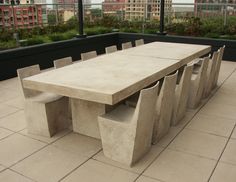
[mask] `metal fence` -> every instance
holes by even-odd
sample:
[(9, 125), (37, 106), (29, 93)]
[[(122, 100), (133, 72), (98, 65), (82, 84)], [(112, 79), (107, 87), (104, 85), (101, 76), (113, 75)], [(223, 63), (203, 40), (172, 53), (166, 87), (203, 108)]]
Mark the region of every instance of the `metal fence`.
[[(77, 18), (78, 6), (77, 4), (28, 4), (12, 5), (0, 4), (0, 29), (10, 29), (31, 28), (37, 26), (44, 26), (62, 24), (68, 21), (73, 18)], [(93, 3), (91, 4), (84, 4), (83, 7), (84, 19), (88, 22), (92, 23), (98, 19), (101, 19), (105, 16), (112, 16), (116, 18), (121, 21), (140, 21), (144, 23), (152, 21), (157, 22), (159, 21), (160, 11), (160, 3)], [(219, 18), (223, 25), (229, 24), (228, 19), (233, 16), (236, 16), (236, 4), (232, 4), (226, 3), (222, 4), (210, 3), (173, 3), (171, 4), (165, 4), (165, 24), (170, 24), (174, 22), (180, 22), (187, 17), (214, 18)]]

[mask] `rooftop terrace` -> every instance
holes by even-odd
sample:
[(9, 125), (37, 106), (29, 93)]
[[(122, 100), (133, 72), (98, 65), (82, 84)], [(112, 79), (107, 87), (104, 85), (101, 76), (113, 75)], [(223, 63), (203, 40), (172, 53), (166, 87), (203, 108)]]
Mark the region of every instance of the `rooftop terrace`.
[(23, 100), (17, 78), (14, 78), (0, 82), (0, 181), (7, 182), (31, 181), (52, 182), (56, 181), (111, 182), (109, 181), (128, 182), (134, 181), (141, 182), (201, 182), (205, 181), (216, 182), (235, 182), (236, 176), (236, 160), (235, 156), (236, 148), (236, 131), (235, 127), (236, 121), (236, 63), (223, 61), (221, 68), (218, 87), (210, 98), (202, 102), (201, 106), (194, 110), (188, 110), (187, 115), (177, 127), (172, 127), (169, 133), (157, 144), (152, 146), (151, 151), (140, 161), (131, 168), (122, 165), (108, 159), (103, 156), (101, 142), (95, 139), (74, 133), (68, 129), (61, 132), (51, 138), (46, 138), (27, 134), (23, 105)]

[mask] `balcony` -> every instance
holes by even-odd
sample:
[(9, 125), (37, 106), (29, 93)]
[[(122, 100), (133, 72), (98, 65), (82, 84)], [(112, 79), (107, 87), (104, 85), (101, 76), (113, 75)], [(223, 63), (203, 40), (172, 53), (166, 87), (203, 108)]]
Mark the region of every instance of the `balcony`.
[(1, 133), (0, 138), (0, 179), (4, 179), (4, 181), (12, 181), (16, 179), (23, 181), (56, 181), (60, 180), (65, 181), (78, 181), (78, 179), (85, 182), (89, 181), (110, 181), (112, 176), (113, 181), (149, 181), (158, 182), (159, 180), (167, 182), (184, 181), (208, 181), (234, 181), (236, 168), (235, 157), (236, 135), (235, 125), (236, 121), (235, 109), (236, 109), (235, 91), (236, 79), (236, 63), (223, 61), (220, 73), (219, 82), (220, 86), (216, 93), (195, 110), (189, 110), (186, 117), (178, 127), (172, 127), (168, 135), (165, 136), (158, 145), (152, 147), (151, 151), (140, 161), (131, 168), (105, 158), (103, 155), (100, 141), (95, 139), (74, 133), (69, 129), (63, 131), (51, 138), (46, 138), (33, 135), (27, 134), (24, 112), (23, 99), (17, 78), (14, 78), (0, 82), (0, 100), (1, 104), (0, 108), (0, 129)]
[[(117, 32), (88, 36), (84, 38), (74, 38), (51, 43), (43, 42), (39, 45), (31, 45), (10, 50), (0, 51), (0, 151), (0, 181), (23, 181), (54, 182), (60, 181), (102, 182), (187, 182), (235, 182), (236, 176), (236, 161), (235, 157), (236, 147), (236, 51), (236, 41), (232, 40), (201, 38), (185, 36), (145, 34), (140, 29), (140, 33), (127, 33)], [(223, 45), (227, 45), (221, 66), (217, 88), (212, 91), (209, 97), (203, 99), (199, 107), (195, 109), (188, 109), (185, 116), (177, 126), (171, 126), (169, 131), (157, 144), (152, 146), (148, 154), (131, 167), (114, 161), (104, 156), (101, 140), (90, 137), (73, 132), (72, 126), (58, 133), (52, 137), (44, 137), (27, 133), (24, 105), (24, 99), (16, 73), (16, 69), (32, 65), (39, 64), (43, 72), (48, 73), (53, 69), (53, 60), (65, 57), (71, 56), (75, 64), (80, 64), (76, 61), (81, 59), (81, 53), (96, 50), (100, 58), (105, 54), (105, 47), (115, 45), (120, 49), (123, 42), (133, 42), (138, 39), (144, 39), (146, 44), (157, 41), (163, 42), (211, 45), (213, 52)], [(27, 22), (31, 28), (32, 19)], [(174, 51), (169, 51), (167, 55), (172, 55)], [(52, 38), (57, 39), (57, 35)], [(146, 16), (145, 12), (142, 16)]]

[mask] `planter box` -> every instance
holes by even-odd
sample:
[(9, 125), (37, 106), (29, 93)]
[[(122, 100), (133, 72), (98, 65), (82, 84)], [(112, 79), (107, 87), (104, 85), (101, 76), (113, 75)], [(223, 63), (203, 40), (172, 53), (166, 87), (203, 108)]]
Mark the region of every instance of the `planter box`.
[(225, 53), (223, 59), (231, 61), (236, 61), (236, 41), (225, 40), (211, 39), (189, 37), (173, 36), (147, 35), (149, 34), (120, 33), (111, 33), (107, 34), (93, 36), (90, 36), (84, 39), (74, 39), (52, 43), (32, 46), (27, 47), (8, 50), (4, 51), (0, 51), (0, 80), (3, 80), (17, 76), (16, 75), (16, 69), (36, 64), (39, 64), (41, 69), (45, 69), (53, 66), (53, 60), (65, 57), (70, 56), (72, 57), (74, 61), (80, 59), (80, 53), (89, 51), (96, 50), (98, 54), (105, 54), (105, 47), (113, 45), (117, 45), (119, 49), (121, 47), (121, 43), (131, 41), (134, 45), (134, 41), (138, 39), (144, 39), (146, 43), (155, 41), (172, 42), (180, 43), (201, 44), (210, 45), (213, 47), (213, 51), (218, 49), (221, 46), (226, 45)]
[(169, 42), (178, 43), (200, 44), (205, 45), (211, 45), (212, 47), (212, 52), (217, 50), (224, 45), (226, 46), (225, 52), (223, 58), (223, 60), (232, 61), (236, 61), (236, 40), (215, 39), (207, 38), (192, 37), (182, 36), (174, 36), (168, 35), (164, 36), (158, 35), (138, 34), (126, 33), (119, 33), (119, 44), (124, 43), (122, 42), (132, 41), (143, 38), (145, 41), (145, 43), (147, 43), (155, 41)]

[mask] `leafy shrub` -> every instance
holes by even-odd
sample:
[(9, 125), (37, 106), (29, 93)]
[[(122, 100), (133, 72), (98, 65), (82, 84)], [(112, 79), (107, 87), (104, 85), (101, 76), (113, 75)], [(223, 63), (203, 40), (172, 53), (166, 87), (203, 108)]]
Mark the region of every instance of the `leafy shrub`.
[(22, 45), (23, 46), (27, 46), (40, 44), (45, 43), (45, 40), (43, 38), (39, 37), (34, 37), (32, 38), (26, 40), (28, 41), (22, 42), (21, 46)]
[(66, 40), (66, 38), (63, 34), (59, 33), (55, 33), (50, 35), (49, 34), (49, 39), (53, 41), (57, 41)]
[(0, 50), (11, 49), (12, 48), (16, 48), (17, 46), (16, 41), (12, 40), (10, 41), (0, 41)]
[(205, 34), (205, 37), (212, 38), (219, 38), (220, 36), (220, 35), (216, 33), (210, 33), (212, 32)]
[(65, 33), (64, 34), (65, 39), (71, 39), (75, 37), (77, 33), (77, 31), (73, 30), (71, 31), (69, 31)]
[(0, 42), (5, 41), (13, 40), (13, 32), (11, 31), (2, 30), (0, 33)]
[(172, 24), (168, 24), (166, 28), (167, 31), (172, 34), (181, 35), (185, 35), (185, 25), (182, 23), (174, 23)]
[(87, 35), (91, 35), (102, 34), (108, 33), (113, 31), (112, 30), (111, 28), (101, 27), (95, 27), (93, 28), (85, 28), (85, 31)]
[(158, 29), (145, 29), (144, 33), (151, 34), (156, 34), (158, 31)]
[(202, 23), (199, 17), (195, 18), (197, 17), (190, 17), (192, 18), (188, 18), (186, 22), (185, 31), (188, 35), (193, 36), (199, 36), (201, 31), (201, 28), (200, 28), (202, 24)]
[(121, 32), (134, 33), (139, 33), (141, 31), (133, 28), (123, 28), (122, 27)]
[(74, 16), (75, 17), (71, 17), (66, 23), (66, 24), (68, 27), (68, 29), (78, 29), (78, 25), (79, 27), (78, 23), (78, 19)]

